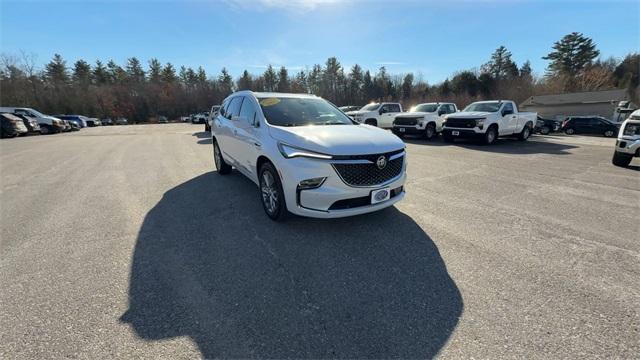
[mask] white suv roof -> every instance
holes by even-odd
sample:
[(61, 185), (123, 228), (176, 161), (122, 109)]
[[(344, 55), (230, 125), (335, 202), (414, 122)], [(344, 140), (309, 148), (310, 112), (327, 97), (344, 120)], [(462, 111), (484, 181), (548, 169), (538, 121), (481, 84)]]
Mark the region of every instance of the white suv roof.
[(281, 97), (302, 98), (317, 98), (317, 96), (312, 94), (290, 93), (268, 92), (255, 92), (247, 90), (239, 91), (231, 95), (252, 95), (256, 97)]

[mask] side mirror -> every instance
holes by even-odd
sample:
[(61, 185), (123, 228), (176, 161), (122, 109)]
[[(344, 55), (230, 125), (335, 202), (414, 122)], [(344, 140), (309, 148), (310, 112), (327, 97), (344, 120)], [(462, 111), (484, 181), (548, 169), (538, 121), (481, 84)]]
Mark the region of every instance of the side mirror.
[(439, 112), (438, 110), (438, 115), (440, 116), (446, 113), (444, 110), (440, 110)]
[(502, 112), (502, 116), (507, 116), (505, 115), (513, 114), (513, 111), (511, 110), (503, 110)]
[(384, 110), (383, 108), (380, 108), (378, 112), (379, 112), (380, 115), (386, 112)]

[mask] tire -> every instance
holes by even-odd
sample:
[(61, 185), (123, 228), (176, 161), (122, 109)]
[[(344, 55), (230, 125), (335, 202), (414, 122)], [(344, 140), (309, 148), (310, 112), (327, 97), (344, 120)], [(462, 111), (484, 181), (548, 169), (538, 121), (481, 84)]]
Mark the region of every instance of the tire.
[(615, 151), (612, 160), (612, 164), (616, 166), (625, 167), (627, 167), (630, 163), (633, 157), (633, 156), (628, 154), (622, 153)]
[(48, 125), (44, 125), (40, 127), (40, 132), (42, 135), (46, 135), (52, 133), (52, 132), (49, 126)]
[(615, 134), (616, 133), (612, 130), (608, 130), (604, 132), (604, 136), (607, 137), (613, 137)]
[(426, 127), (425, 126), (424, 137), (427, 140), (432, 140), (437, 136), (436, 127), (434, 123), (428, 123)]
[(214, 138), (213, 143), (213, 151), (214, 163), (218, 174), (222, 175), (226, 175), (230, 173), (232, 169), (231, 165), (227, 164), (223, 158), (219, 147), (217, 141), (216, 142)]
[(531, 126), (527, 124), (524, 127), (520, 134), (518, 135), (518, 139), (521, 141), (526, 141), (529, 137), (531, 134)]
[(575, 134), (575, 130), (572, 128), (568, 128), (564, 130), (565, 134), (570, 135), (571, 135)]
[(546, 135), (550, 134), (551, 130), (548, 126), (544, 126), (540, 128), (540, 134), (545, 135)]
[(209, 123), (205, 123), (205, 132), (210, 132), (210, 128), (208, 124)]
[(260, 189), (260, 196), (264, 211), (271, 220), (278, 221), (282, 221), (286, 219), (289, 213), (286, 207), (286, 202), (280, 179), (274, 166), (270, 162), (266, 162), (261, 166), (259, 179)]
[(366, 119), (364, 123), (368, 125), (374, 126), (377, 127), (377, 120), (373, 119)]
[(483, 142), (486, 145), (490, 145), (494, 143), (498, 137), (498, 132), (496, 127), (494, 126), (490, 126), (487, 130), (484, 135)]

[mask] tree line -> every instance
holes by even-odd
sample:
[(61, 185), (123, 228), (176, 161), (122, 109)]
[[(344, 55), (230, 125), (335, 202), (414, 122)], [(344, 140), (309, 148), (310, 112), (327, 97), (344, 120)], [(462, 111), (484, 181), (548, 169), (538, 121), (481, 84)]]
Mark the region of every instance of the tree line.
[(476, 99), (507, 98), (520, 102), (535, 94), (626, 88), (638, 104), (640, 55), (632, 52), (622, 59), (602, 59), (593, 40), (579, 33), (570, 33), (554, 44), (549, 54), (542, 58), (550, 62), (543, 76), (533, 74), (529, 60), (519, 65), (513, 61), (511, 52), (504, 46), (497, 48), (485, 63), (476, 68), (457, 72), (440, 83), (430, 84), (419, 74), (390, 74), (383, 65), (373, 73), (357, 64), (346, 70), (335, 57), (328, 58), (325, 63), (292, 73), (284, 66), (277, 68), (269, 65), (263, 73), (256, 75), (245, 70), (235, 80), (224, 67), (217, 75), (207, 74), (203, 68), (179, 67), (152, 58), (145, 66), (137, 57), (130, 57), (125, 64), (120, 65), (111, 60), (105, 63), (99, 60), (92, 64), (80, 59), (69, 66), (62, 56), (57, 54), (41, 69), (37, 69), (34, 55), (23, 53), (18, 55), (2, 54), (0, 68), (0, 103), (4, 106), (29, 106), (51, 114), (63, 113), (96, 116), (124, 116), (135, 122), (144, 122), (161, 115), (172, 118), (209, 109), (211, 105), (218, 104), (233, 91), (242, 90), (312, 93), (325, 98), (337, 105), (362, 105), (372, 101), (401, 101), (405, 106), (427, 101), (453, 101), (463, 106)]

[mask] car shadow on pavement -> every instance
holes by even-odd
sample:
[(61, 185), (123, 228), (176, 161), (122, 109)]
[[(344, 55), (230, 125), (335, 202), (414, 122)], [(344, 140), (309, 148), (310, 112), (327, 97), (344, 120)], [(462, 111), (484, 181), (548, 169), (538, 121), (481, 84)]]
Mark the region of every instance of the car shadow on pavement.
[(121, 316), (121, 321), (129, 324), (141, 338), (152, 341), (188, 335), (206, 358), (432, 358), (443, 347), (454, 330), (463, 309), (462, 295), (451, 278), (434, 242), (411, 218), (394, 207), (372, 214), (345, 219), (319, 220), (294, 217), (283, 223), (274, 223), (264, 215), (256, 186), (238, 173), (223, 177), (212, 171), (190, 180), (166, 192), (159, 202), (146, 216), (139, 233), (131, 267), (128, 310)]
[(496, 153), (513, 154), (546, 154), (567, 155), (571, 153), (567, 150), (577, 148), (578, 146), (566, 144), (561, 144), (538, 140), (534, 137), (526, 141), (520, 141), (516, 139), (506, 138), (501, 138), (491, 145), (484, 145), (476, 141), (468, 139), (458, 140), (452, 143), (447, 143), (440, 139), (428, 141), (416, 138), (405, 138), (403, 142), (418, 145), (443, 146), (457, 146), (473, 150)]
[(197, 142), (198, 144), (205, 145), (211, 145), (212, 141), (210, 132), (204, 131), (200, 132), (196, 132), (192, 134), (192, 136), (196, 136), (199, 140)]

